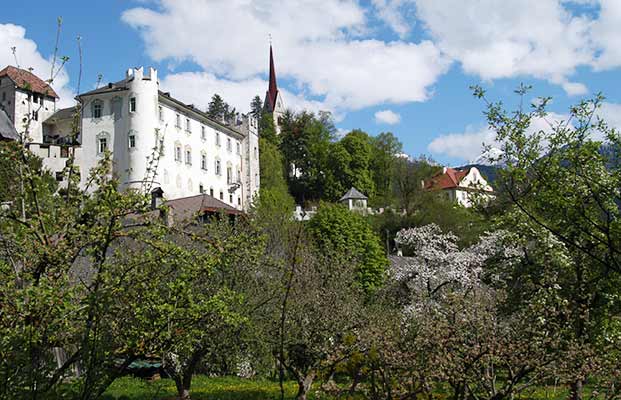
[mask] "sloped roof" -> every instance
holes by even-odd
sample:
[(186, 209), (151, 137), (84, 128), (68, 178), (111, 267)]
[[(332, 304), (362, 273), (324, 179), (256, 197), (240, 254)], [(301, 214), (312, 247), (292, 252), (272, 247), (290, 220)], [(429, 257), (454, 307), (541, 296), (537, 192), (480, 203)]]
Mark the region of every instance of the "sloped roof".
[(242, 214), (242, 212), (220, 200), (206, 194), (200, 194), (194, 196), (179, 198), (166, 201), (164, 204), (171, 208), (175, 219), (180, 220), (187, 220), (196, 216), (200, 212), (219, 212), (221, 211), (227, 214)]
[(127, 83), (126, 79), (112, 83), (112, 82), (106, 85), (96, 89), (83, 93), (79, 94), (80, 97), (85, 96), (104, 93), (111, 92), (128, 90)]
[(14, 126), (10, 118), (6, 113), (4, 109), (0, 108), (0, 139), (5, 140), (19, 140), (19, 135)]
[(433, 176), (433, 177), (424, 183), (424, 189), (435, 190), (449, 189), (458, 187), (462, 179), (469, 173), (470, 169), (465, 169), (461, 170), (452, 168), (446, 168), (446, 172), (441, 172)]
[(73, 107), (64, 108), (57, 111), (44, 121), (44, 123), (52, 123), (56, 122), (60, 120), (71, 119), (74, 117), (77, 110), (77, 106), (73, 106)]
[(16, 85), (17, 87), (37, 93), (56, 98), (60, 98), (59, 97), (49, 84), (44, 81), (31, 72), (29, 71), (11, 66), (8, 66), (0, 71), (0, 77), (8, 76)]
[(272, 47), (270, 44), (270, 62), (269, 79), (269, 83), (268, 90), (266, 94), (266, 105), (269, 112), (271, 112), (275, 109), (278, 92), (274, 63)]
[(363, 199), (365, 200), (369, 198), (360, 192), (354, 187), (353, 187), (338, 201), (344, 201), (350, 199)]

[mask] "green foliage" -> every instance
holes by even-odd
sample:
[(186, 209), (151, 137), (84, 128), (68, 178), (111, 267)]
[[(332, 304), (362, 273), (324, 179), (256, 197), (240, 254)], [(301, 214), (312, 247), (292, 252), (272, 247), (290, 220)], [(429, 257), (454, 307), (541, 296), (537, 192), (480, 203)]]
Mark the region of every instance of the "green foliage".
[(258, 119), (260, 119), (262, 115), (263, 111), (263, 103), (260, 97), (257, 94), (252, 100), (250, 106), (251, 110), (250, 112), (252, 116)]
[(305, 112), (295, 115), (288, 111), (282, 118), (281, 125), (281, 142), (280, 147), (284, 157), (285, 165), (291, 167), (293, 173), (288, 174), (289, 191), (299, 204), (309, 200), (317, 200), (323, 198), (325, 187), (325, 171), (332, 134), (331, 127), (328, 120), (317, 118), (314, 114)]
[(391, 204), (394, 178), (392, 172), (395, 167), (395, 163), (402, 159), (396, 156), (402, 152), (402, 144), (391, 132), (383, 132), (375, 136), (370, 138), (373, 151), (369, 168), (371, 172), (375, 186), (377, 199), (371, 198), (372, 202), (376, 202), (380, 206)]
[(265, 139), (269, 143), (278, 146), (280, 142), (280, 138), (276, 133), (276, 131), (272, 114), (264, 112), (262, 112), (259, 117), (259, 133), (261, 138)]
[[(567, 344), (567, 350), (560, 357), (558, 374), (571, 383), (573, 398), (580, 399), (583, 384), (590, 378), (612, 368), (604, 355), (615, 354), (620, 342), (616, 321), (621, 318), (619, 288), (621, 281), (621, 214), (618, 191), (621, 186), (621, 164), (619, 160), (621, 136), (596, 115), (604, 97), (598, 95), (571, 108), (569, 120), (551, 124), (548, 129), (533, 133), (529, 130), (535, 119), (545, 118), (550, 98), (542, 98), (528, 110), (521, 108), (513, 112), (506, 111), (500, 102), (487, 102), (487, 116), (490, 126), (496, 133), (498, 142), (503, 143), (503, 160), (507, 166), (500, 174), (501, 200), (509, 206), (501, 220), (506, 228), (515, 232), (516, 237), (528, 250), (529, 257), (518, 267), (500, 269), (508, 286), (514, 288), (511, 306), (531, 304), (541, 287), (554, 287), (546, 300), (563, 305), (561, 316), (549, 321), (558, 324), (557, 332)], [(474, 87), (475, 97), (485, 98), (485, 93), (480, 87)], [(516, 92), (521, 97), (526, 96), (529, 88), (522, 85)]]
[(322, 248), (336, 251), (342, 254), (346, 254), (359, 262), (357, 270), (359, 284), (366, 289), (374, 289), (380, 287), (384, 280), (384, 275), (388, 262), (381, 245), (379, 237), (374, 233), (369, 224), (361, 215), (351, 212), (341, 205), (335, 205), (327, 203), (322, 203), (319, 208), (317, 214), (308, 222), (308, 228)]

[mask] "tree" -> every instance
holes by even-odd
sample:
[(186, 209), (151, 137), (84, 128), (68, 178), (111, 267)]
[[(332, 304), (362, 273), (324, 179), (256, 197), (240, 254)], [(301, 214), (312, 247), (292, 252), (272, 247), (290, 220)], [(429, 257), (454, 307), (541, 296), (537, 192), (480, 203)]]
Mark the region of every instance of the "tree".
[[(566, 322), (563, 339), (569, 348), (564, 359), (567, 366), (565, 376), (570, 384), (573, 400), (582, 399), (583, 385), (596, 368), (590, 355), (606, 353), (603, 343), (618, 343), (609, 336), (616, 330), (614, 321), (619, 317), (618, 289), (621, 269), (621, 233), (618, 189), (621, 185), (617, 153), (621, 145), (619, 132), (609, 127), (597, 114), (604, 98), (600, 95), (572, 107), (568, 120), (557, 122), (548, 121), (549, 98), (542, 98), (527, 111), (522, 107), (511, 113), (504, 110), (501, 103), (488, 102), (481, 87), (473, 87), (474, 95), (486, 101), (488, 122), (502, 148), (502, 159), (507, 167), (500, 172), (499, 187), (504, 200), (512, 207), (505, 220), (508, 227), (515, 227), (515, 232), (524, 243), (534, 243), (540, 257), (531, 260), (530, 266), (504, 272), (515, 282), (520, 282), (522, 294), (532, 293), (530, 285), (549, 285), (561, 288), (557, 293), (569, 306), (562, 318)], [(532, 133), (530, 128), (535, 120), (547, 121), (549, 128)], [(516, 92), (523, 98), (530, 88), (522, 86)], [(557, 244), (552, 247), (543, 246), (551, 239)], [(519, 296), (528, 303), (528, 297)]]
[(348, 153), (350, 157), (350, 163), (349, 167), (350, 175), (344, 185), (346, 188), (355, 187), (363, 192), (369, 197), (373, 197), (375, 193), (375, 186), (370, 168), (373, 154), (371, 139), (368, 134), (360, 130), (353, 130), (342, 138), (339, 143)]
[(259, 125), (259, 132), (260, 136), (268, 142), (276, 146), (280, 146), (280, 138), (277, 134), (274, 124), (273, 116), (271, 113), (263, 112), (260, 114)]
[[(160, 335), (165, 369), (175, 381), (179, 399), (189, 399), (192, 378), (205, 358), (210, 365), (210, 371), (232, 374), (242, 355), (239, 349), (244, 346), (242, 333), (250, 326), (252, 314), (261, 311), (260, 306), (268, 294), (260, 283), (265, 242), (263, 237), (244, 220), (232, 222), (225, 218), (214, 218), (206, 224), (188, 226), (184, 230), (192, 233), (186, 237), (176, 234), (168, 239), (186, 249), (193, 249), (193, 258), (178, 266), (171, 280), (161, 282), (163, 289), (158, 292), (167, 313), (167, 330)], [(164, 301), (172, 296), (176, 301)], [(166, 258), (161, 265), (166, 268)]]
[(424, 194), (422, 183), (424, 180), (430, 178), (439, 168), (430, 163), (430, 161), (422, 157), (414, 160), (404, 157), (398, 157), (393, 160), (392, 178), (393, 188), (399, 209), (400, 208), (409, 212), (415, 210), (428, 199), (423, 200)]
[(321, 248), (327, 251), (332, 250), (342, 254), (346, 254), (357, 262), (357, 281), (365, 289), (372, 290), (381, 286), (384, 280), (384, 275), (388, 262), (381, 246), (378, 236), (374, 233), (366, 220), (360, 215), (350, 211), (341, 205), (322, 203), (319, 208), (317, 214), (309, 221), (308, 226), (310, 232), (318, 242)]
[(250, 110), (251, 115), (255, 118), (260, 119), (263, 113), (263, 103), (260, 98), (257, 94), (252, 100), (250, 105), (251, 111)]
[(378, 200), (383, 202), (386, 206), (392, 198), (392, 184), (394, 176), (392, 173), (396, 162), (401, 159), (402, 145), (400, 141), (390, 132), (383, 132), (378, 135), (370, 138), (372, 147), (372, 154), (369, 169), (370, 169), (377, 193)]
[(217, 120), (221, 121), (225, 118), (228, 110), (228, 103), (227, 105), (219, 94), (215, 93), (212, 97), (209, 103), (207, 113), (211, 118)]
[(281, 119), (281, 139), (280, 148), (283, 154), (286, 166), (291, 169), (287, 177), (290, 192), (298, 203), (302, 203), (308, 200), (318, 200), (323, 198), (325, 188), (326, 166), (331, 137), (330, 127), (311, 113), (304, 112), (296, 115), (287, 111)]

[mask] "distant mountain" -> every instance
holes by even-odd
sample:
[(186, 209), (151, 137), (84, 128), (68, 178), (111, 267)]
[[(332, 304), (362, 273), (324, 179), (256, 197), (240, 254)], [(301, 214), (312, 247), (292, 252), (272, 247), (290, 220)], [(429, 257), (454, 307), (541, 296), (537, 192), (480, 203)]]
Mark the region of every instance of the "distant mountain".
[(456, 168), (461, 169), (465, 169), (473, 167), (476, 167), (479, 171), (492, 187), (493, 187), (499, 171), (503, 167), (498, 165), (494, 165), (478, 164), (473, 163), (469, 164)]
[(492, 147), (487, 150), (470, 162), (470, 164), (476, 165), (499, 166), (505, 165), (501, 159), (504, 154), (502, 150), (497, 148)]

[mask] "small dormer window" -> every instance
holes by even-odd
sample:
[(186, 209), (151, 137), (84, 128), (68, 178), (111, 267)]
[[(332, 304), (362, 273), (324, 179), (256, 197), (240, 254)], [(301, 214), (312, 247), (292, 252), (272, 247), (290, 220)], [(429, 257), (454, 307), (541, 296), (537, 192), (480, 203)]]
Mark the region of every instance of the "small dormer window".
[(129, 111), (132, 112), (136, 112), (136, 97), (131, 97), (129, 103)]

